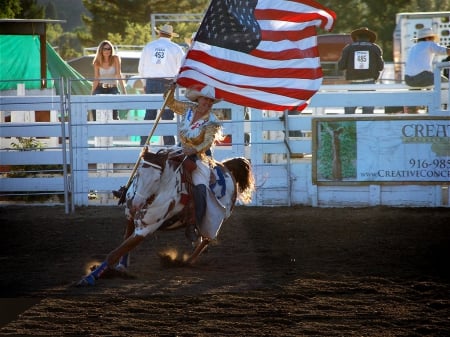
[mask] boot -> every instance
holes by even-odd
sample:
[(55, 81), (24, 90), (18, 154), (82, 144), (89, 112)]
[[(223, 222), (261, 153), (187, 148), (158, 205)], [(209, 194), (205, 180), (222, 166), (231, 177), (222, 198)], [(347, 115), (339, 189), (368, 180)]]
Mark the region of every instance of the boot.
[(195, 214), (196, 224), (199, 229), (206, 211), (206, 194), (207, 190), (206, 189), (206, 185), (202, 184), (198, 184), (200, 185), (195, 185), (192, 190), (193, 194), (195, 210)]
[(121, 186), (118, 190), (113, 190), (112, 193), (116, 198), (121, 198), (124, 192), (125, 193), (126, 193), (126, 189), (125, 186)]
[(192, 195), (194, 204), (195, 224), (192, 216), (188, 217), (192, 219), (192, 223), (187, 226), (185, 232), (186, 237), (195, 245), (200, 236), (199, 229), (203, 218), (206, 211), (206, 186), (202, 184), (198, 185), (194, 185), (192, 188)]

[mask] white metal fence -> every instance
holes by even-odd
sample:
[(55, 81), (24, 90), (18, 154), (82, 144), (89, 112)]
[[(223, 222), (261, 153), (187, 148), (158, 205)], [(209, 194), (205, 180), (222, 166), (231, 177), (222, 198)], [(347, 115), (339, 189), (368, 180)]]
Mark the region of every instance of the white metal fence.
[[(3, 172), (0, 179), (0, 196), (3, 204), (9, 204), (11, 195), (48, 193), (62, 196), (58, 202), (64, 202), (67, 210), (74, 210), (76, 206), (116, 204), (117, 200), (112, 198), (111, 191), (126, 183), (141, 149), (138, 137), (148, 134), (153, 125), (153, 121), (143, 121), (141, 117), (146, 108), (160, 108), (162, 104), (162, 95), (102, 95), (90, 96), (53, 95), (49, 96), (0, 96), (0, 112), (2, 120), (0, 127), (0, 166)], [(424, 108), (422, 112), (439, 116), (449, 116), (448, 104), (449, 89), (442, 89), (439, 80), (435, 90), (410, 90), (402, 85), (323, 86), (313, 98), (308, 109), (300, 114), (293, 115), (257, 110), (247, 110), (243, 107), (222, 102), (215, 106), (225, 117), (224, 130), (232, 139), (231, 143), (216, 147), (214, 155), (217, 160), (244, 155), (252, 161), (257, 186), (252, 205), (269, 206), (298, 204), (324, 207), (347, 206), (355, 207), (381, 205), (400, 206), (423, 206), (428, 207), (449, 206), (449, 195), (448, 184), (434, 185), (401, 184), (392, 186), (374, 185), (350, 186), (317, 186), (312, 183), (311, 170), (312, 137), (311, 132), (312, 118), (334, 115), (342, 116), (344, 106), (376, 105), (375, 116), (386, 118), (383, 107), (416, 105)], [(49, 122), (8, 122), (8, 116), (26, 111), (50, 111), (58, 118)], [(40, 172), (37, 176), (11, 177), (5, 174), (20, 165), (58, 165), (56, 172)], [(35, 137), (48, 145), (41, 151), (19, 151), (10, 146), (19, 137)], [(176, 121), (161, 121), (154, 132), (157, 137), (176, 134)], [(111, 120), (111, 109), (118, 109), (124, 118), (120, 120)], [(88, 121), (88, 112), (95, 109), (99, 117), (96, 122)], [(347, 118), (356, 119), (365, 117), (358, 113)], [(156, 138), (152, 142), (152, 147), (160, 146)]]

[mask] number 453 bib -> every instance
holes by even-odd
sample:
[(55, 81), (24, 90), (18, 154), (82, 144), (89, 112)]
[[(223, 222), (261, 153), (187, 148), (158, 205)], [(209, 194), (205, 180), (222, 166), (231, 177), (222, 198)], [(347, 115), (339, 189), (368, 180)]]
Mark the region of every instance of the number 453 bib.
[(155, 64), (164, 64), (166, 60), (166, 55), (167, 53), (165, 48), (155, 48), (154, 52), (152, 56), (152, 63)]

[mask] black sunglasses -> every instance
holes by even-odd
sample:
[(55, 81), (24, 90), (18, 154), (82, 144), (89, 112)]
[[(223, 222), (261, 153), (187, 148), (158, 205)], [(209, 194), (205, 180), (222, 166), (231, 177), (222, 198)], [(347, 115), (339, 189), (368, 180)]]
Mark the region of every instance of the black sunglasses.
[(103, 47), (103, 50), (111, 50), (111, 48), (109, 47)]

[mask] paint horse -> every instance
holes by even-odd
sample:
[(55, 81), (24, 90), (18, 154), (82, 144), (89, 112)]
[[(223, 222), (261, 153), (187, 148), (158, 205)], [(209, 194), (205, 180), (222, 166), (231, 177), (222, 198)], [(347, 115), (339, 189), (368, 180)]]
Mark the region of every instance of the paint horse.
[(196, 164), (185, 156), (179, 147), (174, 147), (153, 153), (144, 148), (141, 163), (133, 178), (132, 187), (126, 194), (126, 207), (125, 211), (128, 221), (124, 241), (115, 249), (108, 254), (104, 262), (97, 266), (77, 283), (77, 286), (85, 286), (94, 285), (97, 280), (108, 271), (126, 273), (129, 263), (129, 253), (144, 240), (146, 236), (158, 230), (165, 230), (183, 228), (191, 228), (189, 235), (194, 247), (192, 253), (184, 262), (189, 265), (194, 263), (210, 242), (216, 238), (223, 223), (230, 215), (237, 200), (246, 203), (250, 202), (252, 193), (254, 189), (254, 180), (251, 166), (248, 160), (240, 157), (228, 159), (222, 162), (211, 160), (211, 176), (210, 187), (207, 191), (207, 210), (201, 225), (192, 227), (193, 219), (192, 212), (193, 208), (189, 192), (190, 184), (188, 171), (192, 171), (192, 165)]

